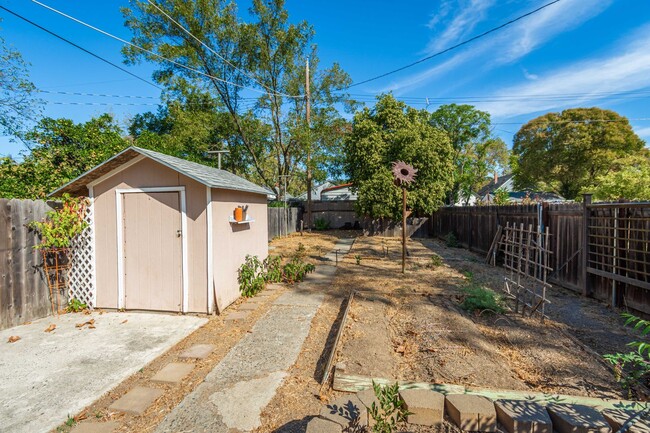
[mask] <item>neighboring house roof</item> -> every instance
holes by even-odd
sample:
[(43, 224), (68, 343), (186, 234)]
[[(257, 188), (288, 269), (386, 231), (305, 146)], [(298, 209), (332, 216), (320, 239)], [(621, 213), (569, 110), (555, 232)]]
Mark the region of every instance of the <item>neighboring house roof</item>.
[(83, 195), (87, 193), (86, 188), (87, 184), (107, 174), (127, 162), (141, 155), (151, 159), (196, 181), (209, 187), (262, 194), (266, 195), (273, 192), (266, 188), (261, 187), (245, 179), (227, 171), (218, 169), (194, 162), (139, 147), (131, 146), (51, 193), (50, 196), (60, 195), (64, 193)]
[(478, 193), (479, 197), (483, 197), (487, 194), (491, 194), (503, 186), (514, 177), (511, 173), (507, 175), (499, 176), (495, 183), (494, 179), (490, 180), (489, 184), (480, 189)]
[(347, 188), (353, 185), (352, 183), (345, 183), (347, 184), (342, 184), (329, 187), (321, 190), (321, 195), (323, 192), (327, 192), (345, 188)]
[(509, 199), (513, 201), (521, 201), (527, 198), (535, 201), (548, 202), (552, 202), (567, 201), (563, 197), (555, 193), (549, 192), (518, 191), (514, 192), (509, 192)]
[[(323, 190), (332, 186), (334, 185), (331, 182), (327, 181), (320, 185), (313, 186), (312, 189), (312, 200), (320, 200), (320, 195)], [(296, 200), (306, 201), (307, 199), (307, 192), (304, 192), (295, 197)]]

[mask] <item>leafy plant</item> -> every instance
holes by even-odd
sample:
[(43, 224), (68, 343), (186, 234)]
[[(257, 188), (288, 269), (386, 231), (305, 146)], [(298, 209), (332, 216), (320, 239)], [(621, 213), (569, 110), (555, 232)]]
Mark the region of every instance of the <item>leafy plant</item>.
[(439, 255), (435, 254), (434, 253), (431, 257), (431, 259), (430, 266), (434, 268), (437, 267), (441, 266), (443, 265), (443, 261), (441, 257)]
[(448, 247), (456, 248), (460, 246), (457, 239), (454, 233), (453, 232), (449, 232), (445, 237), (444, 239), (447, 246)]
[(329, 221), (323, 218), (316, 218), (314, 221), (314, 229), (320, 231), (327, 230), (331, 227)]
[(82, 311), (86, 309), (87, 308), (87, 304), (75, 298), (72, 298), (68, 303), (67, 308), (66, 306), (66, 311), (70, 313), (70, 312), (74, 313)]
[(283, 280), (288, 283), (291, 284), (302, 281), (307, 274), (315, 270), (315, 266), (310, 263), (305, 263), (301, 258), (293, 257), (290, 262), (284, 265), (283, 270)]
[(34, 248), (67, 248), (71, 247), (72, 240), (86, 229), (88, 224), (84, 219), (86, 208), (86, 199), (72, 198), (67, 194), (63, 196), (63, 206), (58, 209), (52, 210), (46, 213), (45, 221), (34, 221), (29, 225), (38, 232), (41, 238), (41, 243)]
[(263, 276), (265, 281), (268, 283), (277, 283), (282, 281), (282, 267), (281, 263), (282, 259), (281, 256), (273, 256), (269, 255), (262, 263), (263, 268), (264, 272)]
[[(643, 341), (634, 341), (627, 344), (630, 347), (637, 350), (626, 353), (605, 354), (603, 357), (615, 367), (617, 381), (631, 394), (632, 387), (642, 383), (644, 379), (650, 375), (650, 343)], [(646, 337), (650, 332), (650, 321), (642, 319), (629, 313), (623, 313), (622, 317), (626, 319), (624, 326), (632, 326), (635, 330), (639, 331), (642, 337)]]
[(498, 189), (494, 194), (494, 196), (493, 201), (495, 205), (505, 205), (509, 203), (509, 192), (503, 189)]
[(361, 264), (362, 256), (358, 254), (356, 255), (355, 256), (355, 260), (357, 265), (360, 265)]
[(381, 386), (373, 381), (373, 389), (376, 397), (379, 403), (373, 402), (369, 410), (370, 415), (375, 422), (372, 431), (376, 433), (392, 433), (397, 427), (397, 423), (405, 421), (409, 413), (405, 406), (405, 401), (399, 396), (399, 387), (398, 382), (390, 386)]
[(461, 308), (471, 312), (490, 312), (498, 314), (501, 314), (505, 311), (503, 298), (492, 290), (477, 284), (473, 281), (473, 273), (469, 272), (465, 274), (469, 281), (468, 285), (463, 290), (465, 294), (465, 298), (461, 304)]
[(264, 288), (265, 284), (264, 270), (263, 265), (257, 256), (246, 255), (245, 263), (241, 265), (238, 271), (238, 281), (240, 285), (239, 289), (243, 297), (250, 297), (254, 296)]

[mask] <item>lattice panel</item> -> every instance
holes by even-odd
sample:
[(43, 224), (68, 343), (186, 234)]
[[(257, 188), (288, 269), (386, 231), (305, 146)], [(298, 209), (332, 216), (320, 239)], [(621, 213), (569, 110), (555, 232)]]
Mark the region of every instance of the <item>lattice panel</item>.
[(89, 198), (89, 202), (86, 207), (84, 219), (88, 224), (87, 228), (73, 241), (72, 250), (72, 264), (69, 273), (69, 299), (74, 298), (87, 304), (90, 308), (94, 308), (96, 301), (95, 257), (94, 210), (93, 200)]

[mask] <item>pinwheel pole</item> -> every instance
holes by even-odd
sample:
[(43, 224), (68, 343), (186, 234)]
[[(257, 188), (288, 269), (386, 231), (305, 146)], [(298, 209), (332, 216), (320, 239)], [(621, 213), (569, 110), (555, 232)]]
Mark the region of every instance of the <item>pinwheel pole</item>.
[(411, 213), (411, 211), (407, 211), (407, 192), (406, 185), (414, 181), (417, 170), (412, 166), (402, 161), (397, 161), (392, 163), (392, 172), (397, 186), (401, 187), (402, 191), (402, 273), (405, 273), (406, 249), (406, 219)]

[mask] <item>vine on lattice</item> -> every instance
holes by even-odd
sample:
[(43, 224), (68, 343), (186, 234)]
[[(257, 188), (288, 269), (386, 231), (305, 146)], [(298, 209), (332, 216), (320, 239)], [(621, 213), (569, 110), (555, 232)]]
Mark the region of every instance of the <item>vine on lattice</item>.
[(69, 282), (68, 289), (69, 299), (75, 299), (84, 303), (90, 308), (94, 308), (96, 304), (95, 261), (94, 250), (95, 252), (95, 237), (93, 220), (94, 216), (94, 204), (91, 198), (86, 208), (84, 219), (87, 224), (82, 233), (75, 237), (72, 243), (72, 261), (70, 270), (68, 272)]

